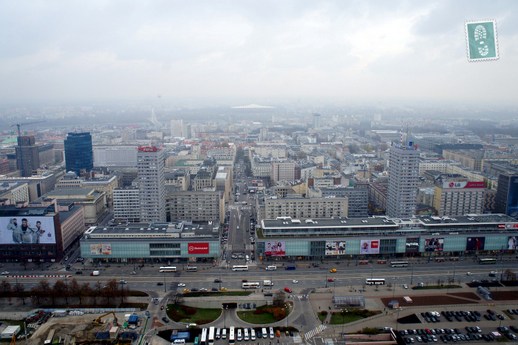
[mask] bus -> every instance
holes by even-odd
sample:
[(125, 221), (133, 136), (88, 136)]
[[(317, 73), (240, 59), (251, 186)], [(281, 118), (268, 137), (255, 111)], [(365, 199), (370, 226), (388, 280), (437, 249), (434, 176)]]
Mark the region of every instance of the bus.
[(479, 258), (478, 261), (479, 264), (495, 264), (497, 263), (497, 259), (495, 258)]
[(408, 261), (391, 261), (391, 267), (408, 267), (409, 263)]
[(243, 282), (242, 284), (242, 288), (245, 289), (256, 289), (260, 288), (260, 283), (258, 282)]
[(172, 266), (162, 266), (164, 267), (160, 267), (159, 270), (160, 273), (172, 272), (176, 272), (177, 271), (176, 267)]
[(208, 330), (207, 328), (203, 328), (202, 331), (200, 341), (200, 345), (207, 345), (207, 336)]
[(197, 267), (195, 266), (187, 266), (186, 271), (189, 272), (195, 272), (197, 271)]
[(234, 326), (231, 326), (229, 330), (229, 344), (234, 344), (235, 342), (235, 330)]
[(208, 343), (209, 345), (213, 345), (215, 340), (215, 327), (213, 326), (209, 328), (208, 337)]
[(383, 278), (367, 278), (365, 284), (368, 285), (385, 285), (385, 279)]
[(248, 265), (233, 265), (232, 270), (235, 271), (248, 271)]

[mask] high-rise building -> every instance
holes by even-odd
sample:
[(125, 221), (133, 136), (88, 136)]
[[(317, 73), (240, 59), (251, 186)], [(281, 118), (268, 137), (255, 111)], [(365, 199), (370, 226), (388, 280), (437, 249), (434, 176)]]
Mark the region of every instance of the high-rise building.
[(79, 176), (85, 172), (90, 172), (93, 168), (93, 157), (92, 138), (90, 132), (83, 132), (81, 133), (68, 133), (67, 137), (64, 141), (65, 160), (66, 166), (66, 170), (75, 172)]
[(28, 177), (32, 176), (33, 171), (37, 170), (40, 166), (39, 157), (39, 151), (38, 146), (35, 145), (35, 136), (17, 136), (17, 142), (18, 144), (15, 149), (16, 155), (17, 169), (19, 170), (22, 177)]
[(498, 178), (498, 186), (495, 198), (495, 212), (500, 213), (506, 214), (513, 217), (518, 218), (518, 172), (514, 171), (515, 172), (501, 173)]
[(441, 180), (436, 182), (434, 197), (434, 206), (439, 216), (459, 216), (469, 214), (480, 214), (484, 212), (485, 189), (484, 182), (459, 180), (453, 180)]
[(391, 146), (389, 154), (389, 162), (388, 171), (389, 175), (387, 205), (387, 216), (395, 218), (405, 218), (415, 215), (417, 190), (419, 182), (419, 153), (411, 141), (404, 144), (395, 143)]
[(154, 146), (139, 146), (137, 154), (137, 165), (138, 175), (137, 179), (139, 187), (140, 209), (140, 222), (166, 222), (165, 193), (165, 186), (164, 169), (165, 159), (163, 150)]

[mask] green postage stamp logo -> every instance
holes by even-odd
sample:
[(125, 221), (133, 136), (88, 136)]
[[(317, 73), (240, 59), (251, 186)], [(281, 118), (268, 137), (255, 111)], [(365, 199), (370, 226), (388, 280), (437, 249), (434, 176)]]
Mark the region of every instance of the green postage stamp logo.
[(470, 61), (474, 61), (495, 60), (499, 58), (496, 26), (496, 22), (492, 20), (485, 21), (472, 21), (466, 22), (466, 29), (465, 27), (466, 35), (468, 59)]

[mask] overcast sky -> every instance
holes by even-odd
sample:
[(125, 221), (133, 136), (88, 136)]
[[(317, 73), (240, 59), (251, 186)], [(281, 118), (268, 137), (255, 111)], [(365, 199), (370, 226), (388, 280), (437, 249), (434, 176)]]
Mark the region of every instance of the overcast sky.
[[(43, 1), (0, 0), (0, 103), (43, 101), (140, 100), (161, 98), (165, 101), (190, 100), (269, 104), (285, 100), (344, 104), (348, 102), (413, 102), (420, 101), (501, 104), (517, 105), (518, 57), (518, 1), (393, 1), (304, 1), (300, 0), (214, 1), (47, 0)], [(500, 56), (498, 61), (470, 63), (466, 57), (465, 20), (496, 19)]]

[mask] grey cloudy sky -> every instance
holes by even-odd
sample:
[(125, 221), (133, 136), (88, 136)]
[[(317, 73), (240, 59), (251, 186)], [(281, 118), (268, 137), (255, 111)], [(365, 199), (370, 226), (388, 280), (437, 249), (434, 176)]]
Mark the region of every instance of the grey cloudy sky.
[[(225, 100), (231, 102), (272, 102), (284, 99), (342, 103), (351, 102), (415, 101), (468, 102), (517, 105), (516, 84), (518, 76), (518, 1), (384, 1), (288, 1), (192, 1), (68, 0), (22, 1), (0, 0), (0, 102), (110, 100), (151, 99), (159, 95), (166, 100)], [(471, 63), (467, 62), (464, 26), (465, 20), (493, 19), (497, 21), (500, 55), (499, 61)]]

